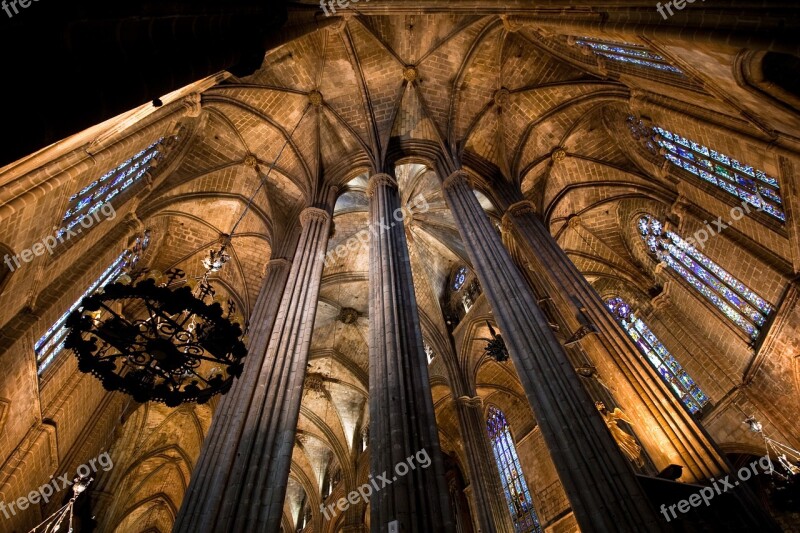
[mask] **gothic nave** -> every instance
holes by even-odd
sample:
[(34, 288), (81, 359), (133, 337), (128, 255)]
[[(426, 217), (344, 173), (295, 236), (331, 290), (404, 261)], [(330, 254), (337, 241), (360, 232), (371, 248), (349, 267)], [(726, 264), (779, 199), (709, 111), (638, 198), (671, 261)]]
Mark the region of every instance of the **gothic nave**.
[(12, 1), (1, 31), (6, 75), (0, 197), (0, 533), (65, 531), (112, 533), (508, 533), (596, 531), (800, 531), (800, 44), (798, 6), (790, 1), (713, 1), (460, 0), (249, 2), (176, 2), (67, 7)]

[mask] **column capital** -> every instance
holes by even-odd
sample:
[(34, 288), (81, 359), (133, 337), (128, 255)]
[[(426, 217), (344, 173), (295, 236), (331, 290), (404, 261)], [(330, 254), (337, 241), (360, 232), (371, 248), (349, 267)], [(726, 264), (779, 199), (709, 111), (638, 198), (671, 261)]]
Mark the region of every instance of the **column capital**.
[(267, 263), (265, 268), (265, 272), (267, 272), (271, 269), (291, 268), (292, 264), (292, 261), (286, 258), (273, 258)]
[(506, 214), (513, 216), (521, 216), (528, 213), (534, 214), (536, 211), (534, 204), (528, 200), (523, 200), (510, 205), (506, 211)]
[(396, 188), (398, 187), (397, 181), (393, 177), (388, 174), (384, 173), (378, 173), (370, 177), (368, 183), (366, 190), (367, 197), (371, 198), (375, 191), (376, 187), (383, 185)]
[(470, 397), (465, 395), (466, 396), (461, 396), (456, 399), (457, 403), (463, 406), (467, 407), (480, 409), (483, 405), (483, 399), (479, 396)]
[(501, 222), (503, 233), (510, 232), (514, 226), (513, 217), (522, 216), (526, 214), (532, 214), (536, 212), (533, 203), (527, 200), (523, 200), (515, 203), (508, 207), (502, 217)]
[(470, 182), (469, 175), (466, 171), (462, 170), (457, 170), (445, 179), (442, 185), (443, 190), (447, 190), (457, 185), (464, 184), (471, 186)]
[(309, 222), (313, 221), (317, 221), (326, 222), (330, 219), (330, 215), (324, 210), (319, 208), (312, 207), (308, 207), (302, 211), (299, 217), (301, 223), (303, 227), (306, 227)]

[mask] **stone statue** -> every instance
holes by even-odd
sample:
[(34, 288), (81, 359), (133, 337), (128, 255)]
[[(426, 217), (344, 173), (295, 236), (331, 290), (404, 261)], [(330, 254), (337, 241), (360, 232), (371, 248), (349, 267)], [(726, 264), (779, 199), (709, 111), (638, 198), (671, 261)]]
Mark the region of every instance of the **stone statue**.
[(620, 420), (632, 425), (631, 421), (627, 417), (619, 408), (616, 408), (610, 413), (603, 402), (599, 401), (594, 404), (598, 410), (603, 416), (607, 426), (619, 447), (630, 461), (640, 468), (644, 466), (644, 462), (641, 453), (641, 448), (638, 444), (633, 436), (626, 432), (617, 425)]

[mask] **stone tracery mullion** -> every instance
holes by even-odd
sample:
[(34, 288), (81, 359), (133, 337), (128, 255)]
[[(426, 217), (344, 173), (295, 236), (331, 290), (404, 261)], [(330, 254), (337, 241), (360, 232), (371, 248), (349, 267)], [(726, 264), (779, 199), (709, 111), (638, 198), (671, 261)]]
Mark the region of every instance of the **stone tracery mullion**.
[[(677, 460), (673, 454), (677, 452), (689, 468), (692, 476), (698, 479), (711, 475), (715, 475), (724, 469), (721, 459), (713, 448), (706, 448), (709, 444), (706, 437), (693, 432), (680, 424), (677, 428), (669, 428), (677, 438), (669, 439), (675, 449), (672, 453), (664, 452), (668, 457), (660, 459), (652, 457), (657, 464)], [(586, 308), (589, 319), (604, 335), (618, 353), (627, 353), (627, 345), (619, 329), (611, 316), (594, 296), (591, 289), (586, 289), (587, 296), (581, 302)], [(571, 268), (558, 257), (557, 244), (550, 246), (537, 246), (535, 249), (544, 256), (543, 260), (557, 268), (560, 275), (556, 278), (571, 279), (574, 286), (585, 286), (589, 283), (578, 273), (576, 268)], [(521, 214), (521, 207), (511, 208), (512, 216), (523, 237), (523, 243), (537, 233), (535, 229), (536, 221), (529, 219), (530, 213)], [(636, 389), (632, 398), (652, 398), (653, 406), (659, 403), (650, 390), (645, 390), (640, 384), (634, 382), (630, 384)], [(659, 388), (657, 381), (648, 378), (649, 370), (640, 365), (627, 371), (639, 376), (642, 381), (656, 383), (655, 387)], [(626, 366), (624, 358), (611, 357), (622, 368)], [(557, 299), (565, 290), (560, 288), (553, 288), (553, 294)], [(693, 442), (698, 449), (687, 447), (685, 442)], [(679, 418), (689, 416), (678, 411), (676, 416)], [(563, 263), (567, 268), (559, 268)], [(568, 293), (575, 292), (567, 288)], [(651, 454), (655, 448), (650, 447)], [(671, 393), (662, 390), (666, 395)], [(658, 414), (659, 419), (665, 416)]]
[(663, 527), (651, 510), (644, 494), (602, 423), (571, 366), (566, 364), (566, 356), (550, 330), (524, 280), (517, 271), (468, 184), (465, 173), (458, 172), (444, 181), (445, 194), (486, 295), (501, 327), (519, 375), (576, 516), (581, 527), (659, 531)]

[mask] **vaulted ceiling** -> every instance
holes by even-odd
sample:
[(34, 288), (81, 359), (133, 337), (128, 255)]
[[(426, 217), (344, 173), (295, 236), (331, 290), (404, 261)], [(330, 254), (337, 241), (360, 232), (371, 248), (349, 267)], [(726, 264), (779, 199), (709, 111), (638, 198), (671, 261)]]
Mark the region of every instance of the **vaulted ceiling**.
[[(261, 69), (248, 78), (227, 80), (202, 94), (203, 113), (181, 166), (151, 195), (149, 216), (165, 218), (164, 227), (185, 228), (193, 239), (177, 239), (163, 267), (189, 262), (198, 243), (209, 243), (232, 226), (257, 188), (251, 209), (234, 237), (235, 268), (228, 286), (252, 307), (267, 257), (282, 257), (297, 228), (291, 218), (305, 206), (323, 201), (330, 186), (339, 187), (329, 251), (366, 229), (369, 217), (366, 183), (371, 172), (395, 172), (403, 201), (416, 206), (404, 221), (424, 330), (445, 329), (440, 306), (455, 267), (470, 263), (440, 189), (443, 174), (465, 165), (476, 175), (486, 196), (479, 195), (491, 217), (496, 214), (494, 190), (514, 186), (536, 205), (560, 243), (591, 279), (630, 283), (645, 292), (649, 282), (629, 255), (625, 236), (615, 229), (627, 203), (668, 201), (671, 193), (645, 175), (631, 159), (629, 142), (623, 136), (632, 76), (603, 78), (594, 64), (569, 51), (565, 36), (546, 35), (528, 27), (511, 33), (500, 17), (463, 14), (429, 14), (421, 15), (353, 16), (268, 52)], [(326, 464), (350, 464), (360, 442), (357, 434), (368, 419), (368, 247), (362, 246), (325, 267), (308, 372), (313, 383), (304, 396), (287, 506), (295, 517), (302, 488), (319, 496)], [(479, 343), (472, 343), (464, 364), (483, 390), (518, 391), (513, 372), (499, 371), (483, 360)], [(443, 434), (457, 435), (457, 423), (447, 402), (449, 377), (445, 365), (435, 359), (430, 371)], [(674, 87), (674, 94), (696, 97), (695, 89)], [(262, 173), (260, 178), (246, 160), (255, 155)], [(581, 217), (582, 226), (567, 225), (576, 214)], [(480, 328), (470, 326), (475, 337), (486, 336)]]

